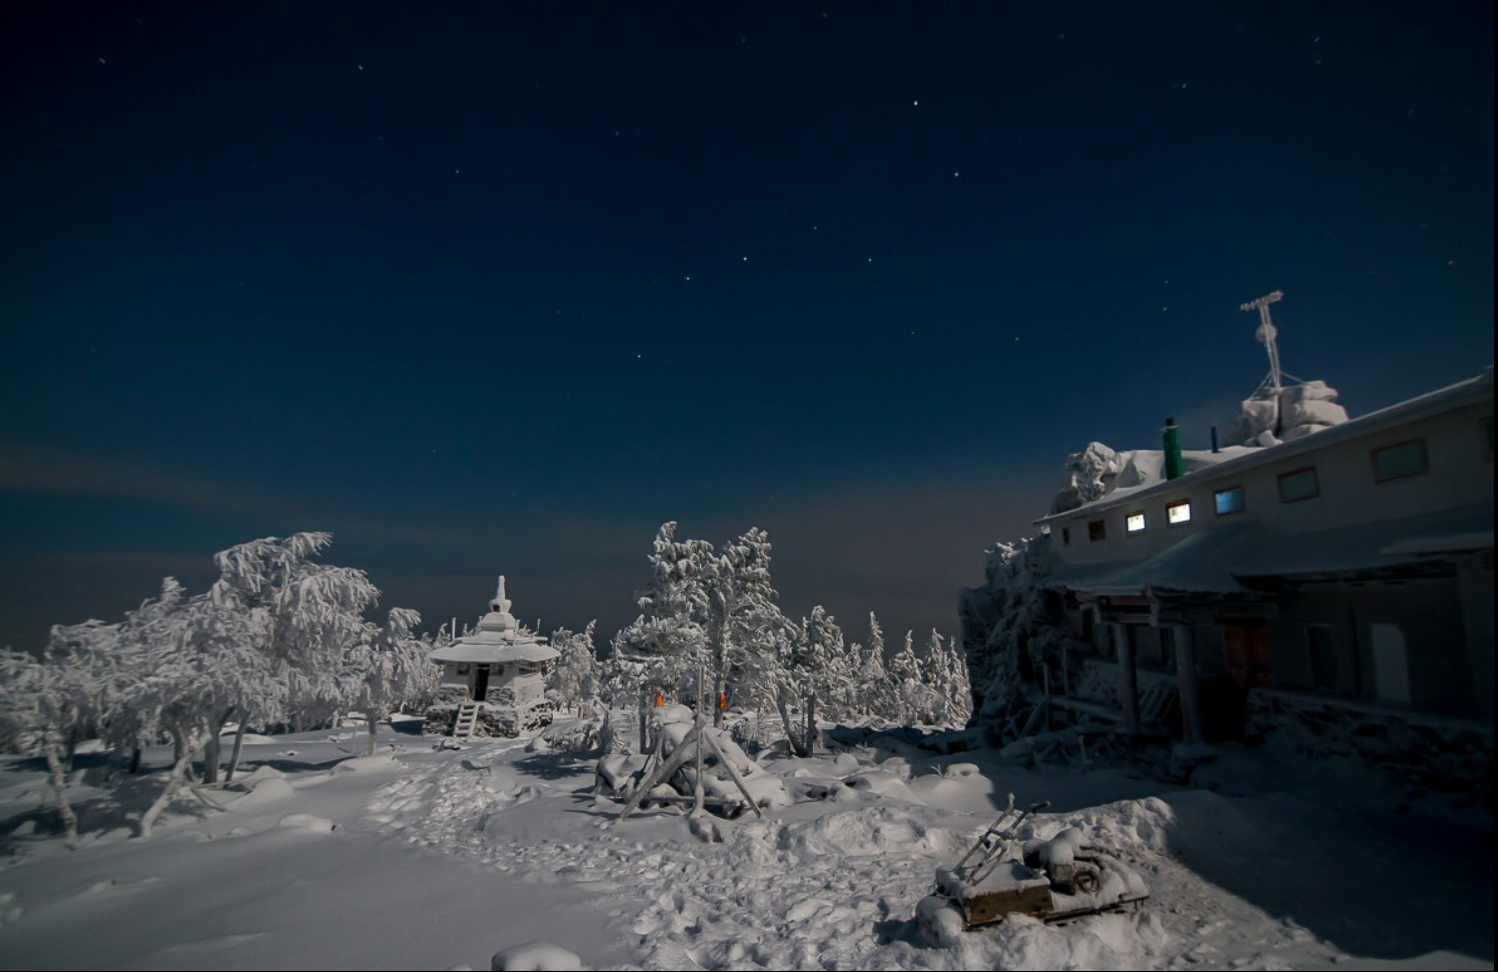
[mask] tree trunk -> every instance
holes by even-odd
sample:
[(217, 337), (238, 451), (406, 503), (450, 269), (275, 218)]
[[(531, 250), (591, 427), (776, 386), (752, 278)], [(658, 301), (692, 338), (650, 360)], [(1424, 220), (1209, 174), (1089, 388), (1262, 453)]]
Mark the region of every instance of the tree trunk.
[(222, 759), (222, 744), (221, 739), (223, 728), (236, 712), (235, 707), (231, 707), (216, 722), (210, 725), (210, 735), (205, 748), (204, 764), (201, 782), (205, 785), (217, 785)]
[(61, 747), (57, 731), (49, 727), (44, 732), (43, 743), (49, 770), (49, 779), (64, 827), (65, 835), (65, 846), (71, 850), (76, 850), (80, 845), (77, 817), (66, 797), (66, 774), (60, 751)]
[(782, 721), (787, 740), (793, 755), (803, 758), (809, 754), (799, 737), (783, 699), (777, 698), (776, 705)]
[(378, 720), (376, 711), (373, 709), (366, 710), (367, 728), (367, 750), (366, 755), (371, 757), (376, 755), (376, 751), (377, 741), (376, 742)]
[(806, 743), (809, 755), (814, 754), (819, 735), (817, 717), (817, 697), (813, 696), (808, 700), (806, 722)]
[(171, 771), (164, 790), (141, 817), (139, 837), (147, 839), (151, 836), (154, 823), (176, 797), (190, 774), (192, 761), (203, 741), (204, 731), (200, 726), (186, 737), (180, 732), (174, 733), (178, 757)]
[(242, 718), (237, 726), (229, 765), (225, 775), (225, 785), (232, 783), (233, 779), (241, 758), (243, 743), (246, 730), (246, 721)]
[(204, 757), (201, 782), (205, 785), (213, 785), (217, 783), (219, 765), (221, 761), (221, 744), (220, 733), (212, 732), (209, 737), (204, 748)]
[(648, 712), (646, 696), (642, 690), (639, 706), (639, 752), (644, 753), (649, 752), (648, 739)]

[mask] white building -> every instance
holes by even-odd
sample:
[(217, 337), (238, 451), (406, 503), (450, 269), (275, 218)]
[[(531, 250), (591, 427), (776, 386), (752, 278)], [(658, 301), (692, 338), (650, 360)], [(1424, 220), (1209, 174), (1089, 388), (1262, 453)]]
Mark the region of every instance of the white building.
[(505, 595), (505, 577), (499, 576), (496, 594), (488, 611), (473, 630), (431, 653), (429, 658), (442, 666), (441, 687), (471, 702), (501, 700), (504, 705), (522, 708), (538, 703), (544, 698), (544, 674), (546, 666), (560, 654), (534, 633), (521, 626), (510, 612), (512, 602)]
[(1474, 378), (1277, 445), (1187, 455), (1185, 475), (1112, 489), (1090, 502), (1040, 519), (1053, 567), (1043, 581), (1055, 612), (1066, 617), (1077, 651), (1093, 654), (1093, 671), (1115, 665), (1116, 706), (1125, 728), (1139, 725), (1141, 677), (1165, 676), (1178, 688), (1180, 734), (1189, 741), (1230, 733), (1249, 692), (1276, 691), (1400, 710), (1492, 719), (1493, 702), (1493, 375), (1491, 367)]

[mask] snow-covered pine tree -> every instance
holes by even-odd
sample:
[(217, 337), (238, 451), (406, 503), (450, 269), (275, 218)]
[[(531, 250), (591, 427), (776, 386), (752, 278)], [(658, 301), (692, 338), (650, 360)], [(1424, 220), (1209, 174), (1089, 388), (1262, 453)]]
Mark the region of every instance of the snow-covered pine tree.
[(724, 712), (715, 702), (730, 692), (736, 697), (759, 694), (759, 689), (745, 684), (748, 677), (765, 669), (766, 658), (750, 657), (764, 641), (758, 636), (765, 627), (781, 623), (770, 573), (771, 545), (764, 530), (752, 528), (733, 541), (725, 544), (721, 555), (713, 557), (709, 546), (699, 568), (699, 574), (706, 597), (706, 624), (712, 680), (709, 701), (713, 703), (715, 725), (721, 726)]
[(560, 711), (593, 702), (600, 694), (600, 667), (597, 660), (594, 639), (596, 621), (591, 621), (583, 632), (574, 632), (564, 628), (555, 630), (550, 638), (551, 645), (561, 653), (546, 672), (546, 694)]
[(839, 683), (840, 670), (847, 671), (841, 663), (845, 652), (843, 635), (834, 618), (819, 605), (813, 608), (810, 617), (804, 619), (789, 662), (787, 674), (802, 708), (805, 723), (798, 734), (783, 703), (780, 711), (793, 752), (801, 756), (810, 755), (817, 735), (818, 700), (833, 697), (845, 687)]
[(641, 612), (637, 619), (617, 633), (611, 646), (609, 687), (614, 705), (624, 704), (627, 698), (658, 691), (670, 698), (682, 697), (695, 684), (697, 665), (706, 661), (707, 636), (705, 626), (707, 599), (698, 575), (702, 564), (711, 558), (712, 546), (704, 541), (675, 540), (676, 522), (664, 523), (656, 535), (651, 556), (652, 578), (650, 586), (638, 595), (637, 602)]
[(869, 612), (870, 640), (868, 647), (862, 655), (859, 676), (859, 706), (862, 712), (871, 718), (881, 721), (892, 721), (897, 707), (895, 686), (885, 664), (885, 643), (882, 629), (874, 612)]

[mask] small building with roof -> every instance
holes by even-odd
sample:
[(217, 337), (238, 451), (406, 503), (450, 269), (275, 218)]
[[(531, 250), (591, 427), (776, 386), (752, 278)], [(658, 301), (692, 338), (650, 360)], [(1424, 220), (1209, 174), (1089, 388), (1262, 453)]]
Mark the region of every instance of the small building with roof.
[(475, 626), (429, 654), (430, 661), (441, 666), (438, 704), (427, 713), (427, 731), (461, 735), (512, 735), (550, 722), (550, 708), (545, 699), (545, 670), (560, 653), (537, 634), (520, 624), (511, 612), (512, 602), (507, 598), (505, 576), (499, 576), (496, 593), (487, 612)]

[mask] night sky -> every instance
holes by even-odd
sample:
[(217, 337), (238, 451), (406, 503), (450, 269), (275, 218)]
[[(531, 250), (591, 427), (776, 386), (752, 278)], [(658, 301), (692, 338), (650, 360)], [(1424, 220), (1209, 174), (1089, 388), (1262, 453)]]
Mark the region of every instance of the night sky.
[(70, 3), (5, 0), (0, 22), (0, 644), (36, 649), (51, 623), (119, 617), (172, 573), (196, 590), (212, 578), (211, 553), (240, 540), (315, 528), (336, 534), (328, 561), (365, 568), (391, 604), (418, 608), (430, 623), (479, 614), (502, 571), (523, 621), (612, 629), (632, 617), (654, 529), (675, 518), (683, 535), (720, 541), (757, 524), (770, 532), (783, 605), (797, 615), (822, 602), (860, 639), (870, 608), (892, 629), (956, 628), (956, 588), (981, 582), (984, 550), (1044, 513), (1065, 455), (1092, 440), (1152, 448), (1167, 414), (1198, 447), (1267, 370), (1241, 302), (1283, 288), (1275, 313), (1286, 370), (1333, 383), (1354, 415), (1478, 373), (1493, 357), (1493, 4), (1485, 3), (1230, 4)]

